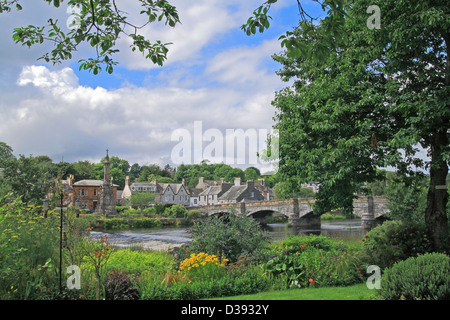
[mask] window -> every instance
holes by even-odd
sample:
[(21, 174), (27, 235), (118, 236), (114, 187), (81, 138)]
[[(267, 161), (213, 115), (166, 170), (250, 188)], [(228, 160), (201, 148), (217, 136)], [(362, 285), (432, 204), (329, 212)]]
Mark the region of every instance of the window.
[(96, 189), (94, 189), (94, 196), (97, 196), (98, 194), (98, 190)]

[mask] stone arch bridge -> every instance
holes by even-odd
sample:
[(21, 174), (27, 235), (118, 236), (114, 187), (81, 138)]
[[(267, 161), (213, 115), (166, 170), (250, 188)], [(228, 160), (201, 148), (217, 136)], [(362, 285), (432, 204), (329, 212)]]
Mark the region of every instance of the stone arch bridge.
[[(244, 202), (214, 205), (204, 206), (189, 207), (188, 210), (197, 210), (209, 216), (216, 214), (231, 213), (250, 216), (263, 222), (267, 216), (273, 213), (277, 213), (287, 217), (292, 226), (307, 227), (315, 227), (320, 226), (320, 215), (314, 214), (311, 206), (316, 200), (312, 198), (295, 198), (293, 199), (260, 201), (250, 202)], [(389, 211), (387, 207), (387, 199), (383, 197), (373, 196), (366, 197), (357, 197), (353, 202), (354, 209), (353, 213), (361, 218), (361, 223), (363, 228), (371, 228), (377, 224), (377, 220)]]

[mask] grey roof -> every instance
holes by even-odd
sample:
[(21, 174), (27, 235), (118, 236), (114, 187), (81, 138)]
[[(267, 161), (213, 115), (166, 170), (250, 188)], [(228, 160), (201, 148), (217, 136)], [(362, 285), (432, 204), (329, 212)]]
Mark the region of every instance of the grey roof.
[(221, 196), (220, 196), (219, 200), (232, 200), (238, 198), (240, 194), (246, 190), (248, 186), (244, 185), (239, 185), (241, 186), (233, 186), (228, 190)]
[[(99, 186), (103, 185), (104, 180), (91, 180), (85, 179), (87, 180), (82, 180), (78, 181), (73, 184), (75, 186)], [(113, 184), (113, 186), (117, 186), (119, 185)]]
[[(162, 187), (162, 191), (165, 192), (165, 190), (169, 187), (173, 190), (174, 194), (178, 194), (180, 190), (183, 186), (182, 184), (168, 183), (161, 183), (160, 186)], [(186, 192), (189, 193), (189, 189), (188, 191), (185, 187)]]
[(203, 191), (203, 189), (199, 188), (189, 188), (189, 192), (191, 196), (195, 197), (200, 195)]
[(200, 193), (199, 196), (214, 195), (218, 194), (222, 191), (222, 187), (220, 186), (209, 186), (209, 187)]
[(156, 184), (151, 182), (134, 182), (130, 185), (133, 186), (133, 185), (136, 186), (156, 186)]

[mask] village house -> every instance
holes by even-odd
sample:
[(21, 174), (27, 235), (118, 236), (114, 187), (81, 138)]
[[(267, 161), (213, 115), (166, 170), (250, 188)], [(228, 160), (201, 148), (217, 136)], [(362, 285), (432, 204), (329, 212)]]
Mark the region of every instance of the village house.
[(222, 204), (244, 202), (257, 201), (261, 201), (265, 200), (263, 195), (256, 189), (253, 181), (249, 180), (244, 184), (241, 184), (240, 178), (236, 178), (233, 186), (232, 186), (224, 193), (218, 198), (218, 204)]
[[(199, 180), (195, 188), (189, 188), (183, 179), (182, 183), (158, 183), (156, 179), (151, 182), (134, 182), (130, 184), (128, 176), (125, 182), (125, 186), (121, 196), (123, 204), (134, 192), (152, 192), (156, 194), (155, 202), (163, 204), (179, 204), (187, 207), (190, 206), (215, 205), (222, 203), (226, 203), (243, 201), (260, 201), (273, 199), (273, 194), (270, 188), (265, 185), (264, 179), (259, 179), (257, 183), (251, 182), (242, 184), (240, 178), (235, 178), (234, 183), (227, 183), (223, 177), (219, 181), (211, 180), (205, 180), (204, 177), (199, 177)], [(221, 197), (231, 189), (233, 187), (233, 193), (229, 192), (227, 198), (222, 198), (222, 202), (220, 202)]]
[(184, 178), (181, 184), (170, 183), (166, 183), (158, 184), (162, 187), (162, 191), (160, 197), (160, 204), (179, 204), (185, 206), (190, 206), (190, 197), (189, 188), (185, 184)]
[[(75, 207), (78, 200), (78, 209), (88, 209), (91, 211), (96, 211), (98, 204), (100, 200), (100, 195), (102, 187), (104, 181), (100, 180), (82, 180), (75, 182), (72, 186), (73, 191), (72, 204)], [(118, 202), (117, 201), (117, 189), (118, 185), (112, 183), (114, 198), (114, 203)]]

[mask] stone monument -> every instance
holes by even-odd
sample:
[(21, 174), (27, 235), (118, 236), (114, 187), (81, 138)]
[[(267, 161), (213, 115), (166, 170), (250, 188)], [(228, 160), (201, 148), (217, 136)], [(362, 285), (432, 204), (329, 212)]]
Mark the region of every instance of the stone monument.
[(116, 207), (115, 202), (114, 191), (112, 182), (110, 178), (110, 164), (109, 160), (108, 149), (106, 151), (106, 156), (104, 162), (104, 180), (101, 189), (99, 197), (99, 201), (96, 212), (101, 214), (112, 213), (112, 214), (116, 213)]

